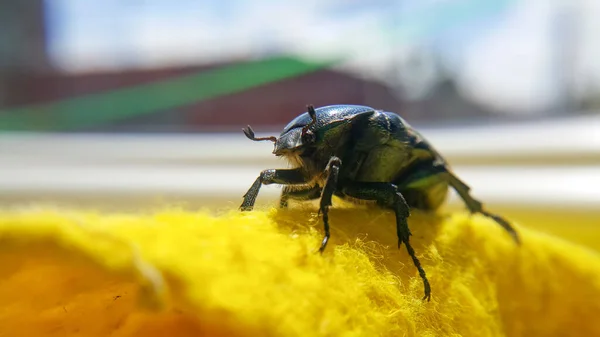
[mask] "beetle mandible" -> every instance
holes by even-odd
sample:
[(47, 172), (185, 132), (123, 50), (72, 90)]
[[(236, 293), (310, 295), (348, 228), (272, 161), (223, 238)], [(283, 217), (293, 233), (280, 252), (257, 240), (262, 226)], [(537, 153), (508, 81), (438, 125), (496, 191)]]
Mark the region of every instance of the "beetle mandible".
[(322, 216), (325, 232), (320, 248), (320, 253), (324, 250), (330, 237), (328, 213), (333, 196), (353, 201), (370, 201), (395, 212), (398, 247), (404, 244), (424, 284), (424, 299), (430, 300), (431, 288), (425, 272), (409, 241), (411, 234), (407, 221), (411, 209), (434, 211), (440, 207), (446, 199), (449, 188), (453, 188), (464, 202), (471, 213), (480, 213), (493, 219), (509, 233), (516, 242), (520, 242), (518, 234), (508, 221), (484, 209), (481, 202), (470, 195), (470, 187), (453, 173), (446, 161), (425, 138), (397, 114), (360, 105), (331, 105), (318, 108), (308, 105), (307, 111), (293, 119), (283, 130), (279, 137), (256, 138), (250, 125), (243, 129), (246, 136), (253, 141), (272, 141), (274, 145), (273, 155), (282, 156), (292, 163), (294, 167), (290, 169), (264, 169), (243, 197), (242, 211), (252, 210), (261, 185), (276, 184), (284, 185), (280, 201), (280, 207), (287, 207), (289, 199), (302, 200), (312, 200), (320, 198), (319, 212)]

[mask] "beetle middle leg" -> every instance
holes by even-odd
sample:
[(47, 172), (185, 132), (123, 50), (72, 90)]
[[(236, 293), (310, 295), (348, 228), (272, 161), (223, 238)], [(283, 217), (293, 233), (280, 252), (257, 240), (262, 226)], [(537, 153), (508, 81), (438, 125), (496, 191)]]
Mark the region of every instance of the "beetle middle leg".
[(409, 254), (423, 281), (424, 287), (424, 295), (423, 300), (427, 299), (429, 302), (431, 295), (431, 288), (425, 272), (410, 243), (409, 239), (411, 235), (407, 220), (410, 215), (410, 210), (408, 205), (402, 194), (398, 190), (394, 184), (382, 182), (356, 182), (345, 185), (343, 189), (343, 193), (354, 198), (368, 200), (376, 200), (379, 204), (393, 209), (396, 216), (396, 221), (398, 241), (398, 249), (403, 242)]
[(244, 199), (240, 209), (243, 211), (248, 211), (252, 210), (257, 196), (262, 185), (275, 184), (293, 185), (294, 184), (303, 184), (307, 182), (300, 168), (296, 169), (268, 169), (261, 172), (252, 185), (243, 197)]

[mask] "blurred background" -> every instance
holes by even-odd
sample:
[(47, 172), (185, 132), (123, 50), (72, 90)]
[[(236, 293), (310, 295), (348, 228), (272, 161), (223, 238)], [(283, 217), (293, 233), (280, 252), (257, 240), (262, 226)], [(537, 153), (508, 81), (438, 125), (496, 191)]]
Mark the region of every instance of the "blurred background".
[[(593, 0), (334, 0), (277, 2), (266, 0), (195, 1), (117, 0), (89, 1), (65, 0), (0, 0), (0, 202), (6, 206), (40, 203), (108, 209), (140, 209), (178, 204), (195, 209), (202, 207), (237, 207), (244, 193), (262, 169), (286, 166), (271, 155), (272, 144), (247, 141), (240, 129), (250, 123), (259, 135), (276, 134), (308, 105), (362, 104), (399, 113), (418, 129), (449, 159), (457, 173), (473, 187), (473, 194), (491, 207), (505, 212), (517, 220), (563, 235), (575, 225), (586, 241), (597, 232), (600, 200), (600, 38), (600, 2)], [(272, 203), (281, 191), (275, 186), (264, 187), (258, 203)], [(563, 226), (544, 226), (548, 218)], [(463, 206), (452, 195), (450, 205)]]

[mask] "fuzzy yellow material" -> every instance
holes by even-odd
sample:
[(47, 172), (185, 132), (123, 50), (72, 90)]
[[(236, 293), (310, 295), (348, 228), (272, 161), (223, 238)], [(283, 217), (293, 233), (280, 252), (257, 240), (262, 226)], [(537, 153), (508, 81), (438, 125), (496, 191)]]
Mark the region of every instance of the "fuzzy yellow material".
[(410, 219), (411, 241), (431, 281), (432, 302), (422, 302), (423, 284), (404, 248), (397, 248), (393, 213), (357, 208), (337, 208), (331, 210), (332, 239), (324, 256), (316, 253), (322, 235), (321, 220), (312, 209), (260, 210), (244, 213), (229, 211), (214, 215), (207, 211), (192, 212), (174, 209), (144, 214), (110, 214), (42, 208), (0, 211), (0, 336), (416, 336), (600, 336), (600, 324), (596, 321), (600, 308), (600, 257), (596, 252), (517, 225), (523, 244), (518, 247), (505, 232), (490, 219), (458, 212), (430, 216), (415, 211)]

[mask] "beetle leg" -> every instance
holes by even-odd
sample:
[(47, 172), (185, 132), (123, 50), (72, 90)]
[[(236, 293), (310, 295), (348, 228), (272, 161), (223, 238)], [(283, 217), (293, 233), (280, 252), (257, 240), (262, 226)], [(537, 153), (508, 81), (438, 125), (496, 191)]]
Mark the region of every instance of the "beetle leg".
[(318, 184), (313, 186), (307, 186), (306, 188), (296, 189), (292, 189), (288, 186), (285, 186), (281, 194), (280, 203), (280, 208), (287, 208), (289, 199), (298, 200), (312, 200), (316, 199), (320, 197), (322, 188)]
[(292, 185), (293, 184), (302, 184), (307, 182), (300, 168), (295, 169), (271, 169), (263, 170), (243, 197), (244, 199), (240, 209), (243, 211), (248, 211), (252, 210), (257, 196), (259, 192), (261, 185), (276, 184)]
[(493, 219), (511, 235), (517, 244), (520, 244), (520, 239), (518, 233), (510, 223), (502, 217), (498, 215), (489, 212), (484, 209), (482, 203), (471, 196), (470, 191), (470, 187), (462, 181), (454, 174), (450, 173), (449, 175), (450, 179), (449, 182), (450, 184), (461, 198), (465, 202), (471, 213), (480, 213)]
[(415, 252), (409, 241), (410, 236), (412, 235), (409, 229), (407, 220), (410, 215), (410, 210), (408, 205), (402, 194), (398, 190), (394, 184), (381, 182), (353, 182), (344, 187), (343, 193), (354, 198), (368, 200), (375, 200), (380, 204), (393, 209), (396, 216), (398, 243), (398, 249), (403, 242), (409, 254), (423, 281), (424, 287), (424, 295), (423, 300), (427, 299), (429, 302), (431, 295), (431, 288), (425, 272), (419, 260), (416, 256)]
[(332, 197), (335, 191), (337, 183), (339, 171), (341, 164), (341, 160), (336, 157), (332, 157), (329, 161), (325, 170), (328, 174), (326, 182), (322, 192), (321, 197), (319, 213), (323, 213), (323, 219), (324, 225), (325, 235), (323, 239), (319, 250), (322, 253), (326, 247), (330, 237), (330, 232), (328, 218), (328, 212), (329, 208), (332, 204)]

